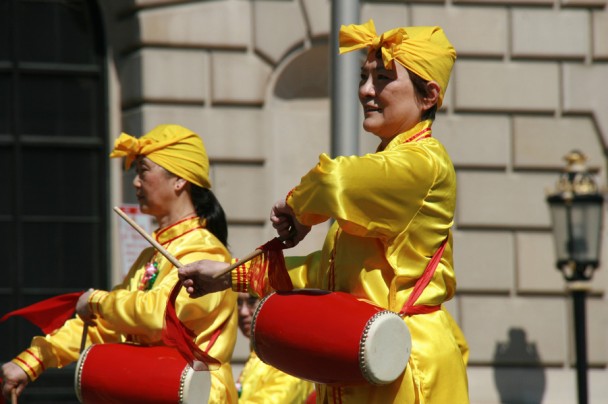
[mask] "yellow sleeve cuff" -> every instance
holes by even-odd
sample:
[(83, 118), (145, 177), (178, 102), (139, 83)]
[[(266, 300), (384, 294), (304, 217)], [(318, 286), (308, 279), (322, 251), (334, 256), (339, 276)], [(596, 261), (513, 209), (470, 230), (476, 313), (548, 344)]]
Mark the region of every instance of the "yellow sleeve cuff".
[(31, 381), (35, 381), (45, 370), (45, 366), (43, 362), (41, 357), (39, 348), (33, 346), (22, 352), (16, 357), (11, 361), (25, 371)]
[[(233, 291), (239, 293), (247, 293), (249, 289), (249, 283), (250, 278), (249, 269), (247, 263), (245, 263), (240, 265), (231, 272), (232, 288)], [(233, 260), (233, 263), (237, 261), (238, 260)]]
[(100, 290), (94, 290), (90, 295), (88, 299), (88, 303), (92, 313), (99, 316), (103, 318), (101, 307), (103, 302), (107, 297), (110, 293), (108, 291)]

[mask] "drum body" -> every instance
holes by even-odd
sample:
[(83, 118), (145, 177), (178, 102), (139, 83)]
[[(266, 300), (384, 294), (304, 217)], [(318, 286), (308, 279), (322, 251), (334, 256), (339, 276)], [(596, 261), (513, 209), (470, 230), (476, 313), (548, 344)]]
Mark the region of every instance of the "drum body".
[(194, 371), (174, 348), (163, 346), (149, 347), (125, 343), (109, 343), (89, 346), (81, 355), (78, 361), (75, 376), (75, 390), (79, 401), (86, 404), (141, 403), (167, 404), (172, 403), (207, 403), (211, 386), (210, 374), (206, 371)]
[(266, 363), (291, 375), (317, 383), (335, 385), (352, 385), (366, 383), (381, 385), (390, 383), (398, 378), (405, 370), (411, 350), (411, 337), (404, 320), (395, 313), (356, 298), (348, 293), (302, 289), (290, 292), (276, 292), (264, 298), (257, 307), (252, 322), (252, 345), (257, 355)]

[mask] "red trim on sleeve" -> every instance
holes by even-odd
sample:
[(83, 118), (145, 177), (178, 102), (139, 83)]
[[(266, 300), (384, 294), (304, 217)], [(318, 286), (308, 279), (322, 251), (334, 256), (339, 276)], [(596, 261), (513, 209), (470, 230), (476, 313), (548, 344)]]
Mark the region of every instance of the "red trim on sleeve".
[(26, 352), (36, 360), (40, 365), (43, 371), (47, 368), (45, 366), (44, 364), (40, 358), (33, 353), (30, 349), (26, 349), (25, 352)]
[(248, 287), (247, 276), (248, 272), (246, 268), (245, 264), (241, 264), (235, 269), (236, 273), (236, 278), (237, 282), (236, 287), (236, 292), (246, 293), (248, 291)]
[(37, 379), (38, 375), (35, 371), (30, 365), (20, 358), (19, 359), (18, 357), (14, 359), (18, 361), (21, 363), (29, 369), (34, 376), (35, 379), (36, 377)]

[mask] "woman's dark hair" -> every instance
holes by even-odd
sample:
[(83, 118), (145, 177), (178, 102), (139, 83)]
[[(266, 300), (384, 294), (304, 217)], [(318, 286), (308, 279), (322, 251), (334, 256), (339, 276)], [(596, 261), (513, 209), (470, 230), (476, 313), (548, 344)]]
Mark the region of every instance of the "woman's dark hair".
[[(411, 82), (412, 82), (416, 96), (419, 101), (430, 96), (430, 91), (428, 85), (428, 81), (422, 78), (408, 69), (406, 69), (408, 73)], [(437, 107), (437, 103), (430, 108), (422, 113), (421, 120), (434, 120)]]
[(192, 200), (198, 216), (207, 220), (206, 228), (222, 242), (227, 248), (228, 229), (225, 212), (216, 197), (210, 189), (200, 187), (194, 184), (190, 183)]
[[(206, 228), (223, 244), (228, 248), (227, 240), (228, 236), (227, 222), (225, 212), (217, 199), (210, 189), (197, 186), (189, 181), (191, 192), (191, 199), (195, 208), (197, 216), (206, 219)], [(168, 177), (177, 177), (178, 176), (161, 166)]]

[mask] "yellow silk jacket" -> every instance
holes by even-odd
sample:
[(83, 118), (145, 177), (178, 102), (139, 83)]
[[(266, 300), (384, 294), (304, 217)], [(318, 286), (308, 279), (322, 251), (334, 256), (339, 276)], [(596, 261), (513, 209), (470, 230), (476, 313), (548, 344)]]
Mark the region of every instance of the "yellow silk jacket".
[[(177, 270), (165, 257), (151, 247), (142, 251), (122, 283), (113, 288), (111, 292), (96, 290), (90, 295), (89, 302), (97, 318), (97, 326), (88, 328), (87, 345), (93, 344), (128, 341), (148, 345), (162, 345), (162, 332), (165, 309), (171, 291), (178, 281)], [(212, 294), (192, 300), (183, 289), (176, 299), (175, 307), (179, 319), (198, 336), (195, 341), (204, 352), (215, 331), (221, 327), (221, 332), (208, 353), (222, 363), (218, 370), (211, 371), (212, 388), (209, 403), (237, 403), (237, 396), (230, 363), (236, 339), (237, 321), (236, 294), (230, 290)], [(46, 367), (62, 367), (78, 359), (83, 327), (83, 322), (76, 316), (54, 332), (43, 337), (34, 337), (30, 347), (12, 360), (27, 373), (31, 380), (35, 380)], [(155, 232), (153, 236), (159, 243), (183, 264), (203, 259), (230, 262), (230, 253), (201, 223), (198, 217), (192, 217)], [(152, 284), (144, 285), (145, 268), (156, 262), (157, 273)]]
[[(317, 166), (306, 174), (288, 196), (286, 200), (300, 222), (311, 226), (333, 218), (334, 222), (327, 235), (322, 250), (305, 257), (287, 257), (286, 262), (295, 288), (318, 288), (326, 290), (347, 292), (395, 312), (400, 311), (431, 258), (444, 239), (448, 238), (445, 250), (430, 282), (414, 305), (437, 306), (452, 298), (455, 292), (456, 282), (452, 261), (452, 228), (456, 195), (456, 176), (451, 160), (441, 143), (430, 136), (432, 121), (428, 120), (397, 136), (382, 150), (368, 155), (331, 158), (323, 153)], [(392, 384), (381, 386), (317, 386), (318, 403), (468, 403), (466, 364), (468, 347), (457, 325), (447, 311), (440, 310), (430, 313), (404, 317), (412, 337), (412, 352), (405, 372)]]
[(307, 398), (314, 389), (313, 384), (289, 375), (273, 367), (266, 364), (259, 359), (255, 352), (252, 351), (238, 380), (238, 384), (240, 388), (239, 404), (301, 404), (305, 403)]

